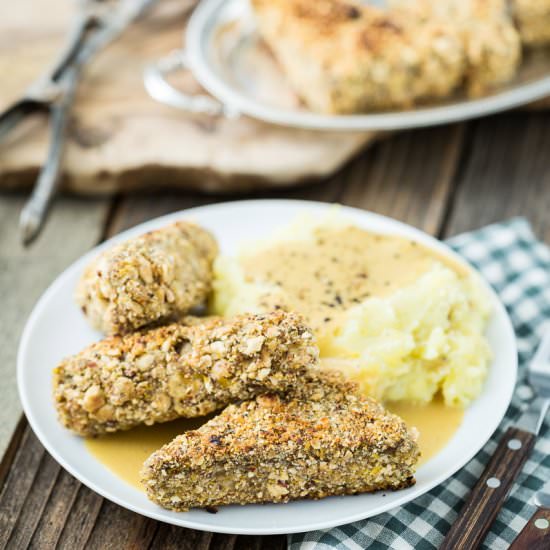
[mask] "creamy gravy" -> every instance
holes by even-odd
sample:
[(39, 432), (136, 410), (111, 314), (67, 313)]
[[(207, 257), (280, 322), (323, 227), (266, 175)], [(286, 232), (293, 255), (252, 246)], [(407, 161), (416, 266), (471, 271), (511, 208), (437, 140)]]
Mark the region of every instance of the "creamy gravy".
[[(139, 473), (143, 463), (150, 454), (186, 430), (195, 429), (207, 419), (182, 419), (167, 423), (150, 426), (139, 427), (132, 430), (86, 439), (86, 447), (95, 458), (120, 478), (139, 489), (143, 489), (139, 482)], [(415, 426), (420, 432), (419, 445), (422, 453), (420, 464), (424, 463), (438, 453), (452, 437), (462, 422), (464, 410), (446, 407), (439, 399), (427, 405), (419, 406), (397, 403), (388, 404), (388, 409), (399, 415), (411, 426)]]
[(438, 398), (426, 405), (415, 405), (402, 402), (393, 402), (386, 405), (389, 410), (403, 419), (407, 425), (416, 427), (420, 434), (418, 442), (421, 452), (419, 465), (423, 464), (440, 452), (450, 440), (461, 425), (464, 415), (464, 409), (456, 407), (450, 407), (445, 405), (442, 400)]
[[(239, 258), (246, 279), (268, 283), (274, 286), (274, 290), (263, 295), (261, 304), (264, 309), (272, 309), (276, 306), (301, 312), (318, 335), (337, 323), (339, 315), (370, 297), (384, 297), (403, 287), (413, 283), (423, 274), (430, 270), (435, 260), (450, 264), (449, 260), (411, 240), (395, 236), (378, 235), (353, 226), (339, 227), (318, 227), (313, 240), (281, 242)], [(457, 266), (452, 262), (452, 268), (458, 272)]]
[(195, 429), (205, 422), (209, 417), (194, 419), (182, 419), (150, 426), (142, 426), (126, 431), (94, 437), (85, 438), (85, 444), (89, 452), (112, 472), (125, 481), (138, 488), (143, 489), (139, 481), (139, 474), (144, 462), (153, 452), (172, 440), (178, 435), (188, 430)]

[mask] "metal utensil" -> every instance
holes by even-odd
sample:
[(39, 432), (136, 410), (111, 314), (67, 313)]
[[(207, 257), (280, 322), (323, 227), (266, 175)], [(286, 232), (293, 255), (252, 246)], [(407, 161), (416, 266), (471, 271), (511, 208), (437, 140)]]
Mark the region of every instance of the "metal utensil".
[(532, 516), (510, 547), (510, 550), (547, 550), (550, 546), (550, 481), (534, 495), (533, 502), (538, 508), (537, 512)]
[(46, 75), (33, 84), (24, 96), (0, 115), (0, 139), (26, 116), (37, 111), (49, 111), (51, 116), (50, 125), (50, 145), (45, 162), (29, 199), (23, 208), (20, 217), (20, 227), (24, 244), (29, 245), (38, 234), (45, 220), (49, 206), (59, 184), (63, 151), (69, 113), (73, 103), (80, 73), (84, 65), (102, 48), (117, 38), (130, 23), (141, 16), (156, 0), (86, 0), (80, 4), (80, 10), (74, 24), (67, 43), (57, 61)]
[(477, 483), (472, 490), (458, 518), (452, 526), (440, 549), (449, 550), (459, 548), (475, 549), (482, 543), (491, 525), (498, 514), (514, 482), (519, 474), (533, 447), (550, 405), (550, 328), (548, 328), (528, 369), (528, 381), (538, 396), (520, 417), (517, 423), (506, 431), (491, 459)]
[(50, 144), (45, 163), (42, 168), (29, 198), (21, 210), (19, 223), (24, 245), (29, 245), (38, 234), (45, 220), (49, 206), (59, 184), (61, 169), (62, 157), (64, 150), (64, 139), (68, 123), (70, 109), (73, 103), (77, 85), (80, 68), (76, 65), (68, 69), (62, 80), (63, 91), (59, 99), (50, 105)]

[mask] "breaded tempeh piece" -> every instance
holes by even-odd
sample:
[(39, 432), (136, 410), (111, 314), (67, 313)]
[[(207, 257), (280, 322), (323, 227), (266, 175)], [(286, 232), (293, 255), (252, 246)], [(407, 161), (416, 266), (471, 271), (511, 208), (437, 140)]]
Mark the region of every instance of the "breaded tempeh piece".
[(86, 269), (77, 287), (76, 300), (93, 327), (107, 334), (124, 334), (155, 322), (171, 320), (186, 313), (191, 309), (203, 303), (211, 289), (213, 261), (217, 253), (217, 245), (213, 236), (206, 230), (191, 222), (180, 221), (129, 240), (113, 247), (100, 254)]
[(111, 337), (90, 346), (78, 354), (63, 361), (54, 371), (54, 399), (61, 424), (81, 435), (92, 435), (128, 429), (140, 424), (150, 424), (172, 420), (179, 417), (198, 417), (219, 409), (232, 402), (250, 398), (261, 392), (282, 392), (305, 384), (309, 374), (318, 368), (318, 351), (311, 332), (296, 315), (281, 312), (268, 314), (244, 315), (231, 319), (211, 319), (202, 324), (174, 324), (121, 337)]
[(518, 27), (521, 38), (523, 43), (528, 46), (541, 46), (550, 44), (550, 0), (510, 0), (513, 16)]
[(385, 489), (400, 489), (414, 484), (414, 469), (419, 455), (415, 430), (409, 431), (402, 420), (371, 399), (351, 394), (319, 400), (289, 400), (273, 395), (265, 395), (239, 405), (230, 405), (219, 415), (196, 430), (184, 433), (151, 455), (145, 463), (141, 476), (149, 498), (165, 508), (183, 512), (194, 507), (269, 502), (282, 502), (303, 498), (321, 498), (333, 495), (362, 493)]
[(496, 86), (506, 83), (515, 75), (521, 59), (521, 44), (519, 35), (508, 12), (506, 0), (390, 0), (393, 11), (402, 12), (418, 22), (417, 25), (432, 24), (439, 20), (443, 26), (456, 28), (460, 35), (466, 61), (464, 76), (467, 89), (470, 95), (475, 96), (481, 95)]
[(329, 113), (350, 113), (397, 107), (409, 107), (419, 100), (447, 96), (461, 83), (464, 67), (464, 54), (460, 36), (453, 26), (429, 22), (419, 25), (407, 15), (395, 14), (350, 0), (252, 0), (260, 33), (281, 65), (291, 85), (313, 111)]

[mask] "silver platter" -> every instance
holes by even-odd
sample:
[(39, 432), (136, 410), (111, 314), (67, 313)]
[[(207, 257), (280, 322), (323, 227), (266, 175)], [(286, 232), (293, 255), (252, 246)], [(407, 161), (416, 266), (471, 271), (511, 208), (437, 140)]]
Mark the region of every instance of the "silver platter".
[[(300, 128), (331, 130), (393, 130), (441, 124), (473, 118), (520, 106), (550, 95), (550, 50), (542, 49), (527, 52), (516, 77), (506, 85), (481, 98), (471, 99), (460, 92), (443, 101), (438, 101), (410, 110), (351, 115), (326, 115), (313, 112), (307, 109), (288, 85), (284, 75), (258, 35), (250, 6), (246, 0), (202, 0), (191, 17), (185, 34), (184, 49), (148, 69), (145, 76), (146, 88), (158, 100), (194, 112), (205, 112), (232, 116), (243, 114), (275, 124)], [(169, 72), (183, 67), (188, 69), (215, 100), (207, 96), (188, 96), (172, 88), (163, 77)]]

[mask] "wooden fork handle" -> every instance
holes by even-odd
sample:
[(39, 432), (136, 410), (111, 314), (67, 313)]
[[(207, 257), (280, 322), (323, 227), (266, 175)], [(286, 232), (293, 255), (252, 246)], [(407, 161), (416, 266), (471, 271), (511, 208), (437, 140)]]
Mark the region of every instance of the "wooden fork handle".
[(540, 508), (531, 518), (509, 548), (509, 550), (547, 550), (550, 546), (550, 508)]
[(489, 529), (499, 512), (534, 445), (536, 435), (513, 427), (506, 431), (486, 468), (470, 494), (458, 517), (443, 542), (440, 550), (453, 550), (465, 548), (472, 550), (476, 549), (483, 541)]

